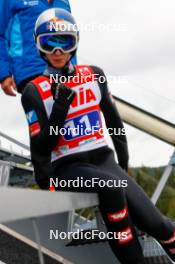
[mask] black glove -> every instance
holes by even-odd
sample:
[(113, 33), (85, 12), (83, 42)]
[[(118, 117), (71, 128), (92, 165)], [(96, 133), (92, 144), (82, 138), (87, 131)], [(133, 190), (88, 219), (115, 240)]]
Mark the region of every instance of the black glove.
[(67, 87), (63, 84), (59, 83), (53, 83), (51, 86), (51, 91), (53, 96), (53, 100), (54, 98), (55, 102), (60, 103), (65, 105), (69, 105), (71, 104), (73, 100), (76, 95), (76, 92), (72, 90), (73, 89)]

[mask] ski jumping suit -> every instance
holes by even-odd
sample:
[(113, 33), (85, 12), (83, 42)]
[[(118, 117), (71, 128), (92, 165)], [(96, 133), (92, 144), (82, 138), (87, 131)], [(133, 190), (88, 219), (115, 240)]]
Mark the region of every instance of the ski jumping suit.
[[(49, 189), (49, 178), (54, 177), (64, 181), (73, 180), (83, 176), (83, 181), (98, 177), (98, 181), (103, 180), (106, 184), (108, 180), (120, 182), (124, 181), (128, 183), (126, 188), (118, 187), (110, 187), (106, 185), (102, 188), (97, 184), (93, 187), (84, 187), (75, 188), (70, 186), (64, 188), (58, 187), (58, 190), (80, 192), (93, 192), (98, 193), (100, 210), (108, 230), (117, 234), (121, 232), (125, 233), (125, 238), (119, 236), (118, 239), (109, 240), (110, 245), (114, 253), (121, 263), (128, 264), (144, 263), (143, 253), (137, 237), (135, 233), (135, 226), (159, 240), (167, 240), (173, 235), (173, 228), (170, 222), (162, 216), (142, 190), (127, 174), (128, 158), (128, 153), (127, 142), (125, 134), (121, 132), (124, 128), (120, 117), (108, 89), (107, 82), (99, 82), (106, 77), (100, 68), (93, 66), (76, 66), (73, 71), (74, 77), (79, 75), (79, 80), (75, 82), (75, 79), (64, 84), (77, 93), (71, 105), (66, 105), (61, 102), (53, 100), (49, 75), (56, 71), (50, 67), (44, 75), (37, 78), (27, 85), (22, 96), (22, 102), (27, 118), (29, 126), (32, 161), (35, 169), (35, 173), (37, 182), (42, 189)], [(101, 118), (102, 113), (107, 128), (116, 129), (122, 133), (113, 133), (111, 137), (118, 157), (119, 165), (115, 161), (113, 151), (109, 148), (103, 135), (100, 130), (104, 125)], [(67, 133), (63, 135), (60, 129), (58, 134), (50, 133), (50, 128), (70, 128), (74, 128), (81, 125), (82, 129), (81, 134), (71, 133)], [(93, 132), (90, 130), (89, 135), (84, 133), (86, 128), (92, 128), (93, 126), (97, 128)], [(94, 80), (94, 75), (99, 77)]]

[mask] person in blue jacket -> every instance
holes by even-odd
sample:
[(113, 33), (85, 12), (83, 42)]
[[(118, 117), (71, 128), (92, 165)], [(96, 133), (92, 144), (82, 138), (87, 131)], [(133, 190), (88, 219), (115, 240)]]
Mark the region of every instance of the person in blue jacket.
[(43, 73), (45, 66), (45, 62), (41, 58), (38, 53), (36, 48), (33, 36), (34, 26), (37, 19), (40, 14), (47, 9), (55, 7), (64, 9), (71, 12), (69, 0), (1, 0), (0, 7), (0, 83), (3, 90), (7, 95), (15, 96), (16, 94), (15, 90), (21, 93), (26, 84), (37, 76)]

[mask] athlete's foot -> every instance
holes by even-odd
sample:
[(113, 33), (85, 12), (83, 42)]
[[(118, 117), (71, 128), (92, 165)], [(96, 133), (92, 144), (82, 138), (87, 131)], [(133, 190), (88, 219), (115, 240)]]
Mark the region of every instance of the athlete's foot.
[(158, 241), (165, 251), (172, 262), (174, 264), (175, 264), (175, 229), (174, 232), (172, 236), (169, 240)]

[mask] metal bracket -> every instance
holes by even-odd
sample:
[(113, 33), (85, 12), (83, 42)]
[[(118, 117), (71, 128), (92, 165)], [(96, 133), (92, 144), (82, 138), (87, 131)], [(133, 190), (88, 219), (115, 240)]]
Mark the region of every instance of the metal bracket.
[(174, 166), (175, 166), (175, 151), (171, 157), (170, 162), (169, 160), (169, 165)]

